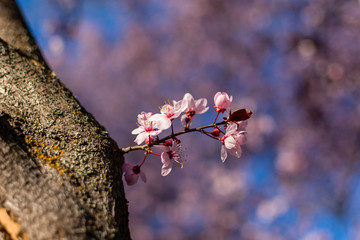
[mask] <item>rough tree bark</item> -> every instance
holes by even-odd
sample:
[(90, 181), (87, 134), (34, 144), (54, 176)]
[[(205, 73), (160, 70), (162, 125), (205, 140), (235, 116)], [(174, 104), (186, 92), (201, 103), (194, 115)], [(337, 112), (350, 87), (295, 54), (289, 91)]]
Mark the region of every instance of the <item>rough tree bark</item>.
[(103, 127), (83, 108), (68, 89), (62, 84), (48, 67), (24, 23), (14, 0), (0, 0), (0, 239), (24, 239), (39, 240), (62, 239), (130, 239), (128, 224), (128, 213), (121, 175), (122, 153)]

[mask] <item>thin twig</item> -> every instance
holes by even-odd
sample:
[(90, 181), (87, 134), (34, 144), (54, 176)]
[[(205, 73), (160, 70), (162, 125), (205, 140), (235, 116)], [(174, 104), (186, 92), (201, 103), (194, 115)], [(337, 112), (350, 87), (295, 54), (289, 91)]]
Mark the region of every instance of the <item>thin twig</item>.
[(208, 128), (215, 127), (218, 125), (223, 125), (227, 122), (225, 121), (223, 121), (219, 123), (215, 123), (211, 124), (196, 128), (188, 129), (186, 129), (184, 130), (173, 134), (173, 133), (152, 143), (139, 146), (134, 146), (126, 147), (121, 149), (123, 153), (127, 153), (131, 151), (140, 150), (144, 150), (144, 151), (150, 148), (155, 145), (157, 145), (164, 142), (169, 139), (171, 139), (177, 136), (190, 132), (195, 132), (195, 131), (204, 133), (203, 132), (202, 130)]

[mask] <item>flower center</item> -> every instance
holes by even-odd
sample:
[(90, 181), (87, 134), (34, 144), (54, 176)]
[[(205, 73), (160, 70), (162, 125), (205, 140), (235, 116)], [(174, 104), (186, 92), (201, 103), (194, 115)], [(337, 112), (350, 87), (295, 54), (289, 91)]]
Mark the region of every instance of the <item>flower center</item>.
[(146, 126), (145, 129), (146, 132), (151, 132), (153, 130), (152, 126)]
[(170, 119), (174, 116), (174, 112), (168, 112), (167, 114), (166, 112), (166, 117)]
[(152, 132), (153, 130), (152, 122), (150, 121), (146, 121), (144, 124), (144, 130), (147, 132)]
[(167, 152), (169, 156), (170, 159), (173, 159), (174, 155), (173, 151), (169, 150), (171, 151)]
[(188, 117), (193, 117), (195, 115), (195, 111), (193, 110), (188, 110), (187, 109), (186, 114)]
[(134, 166), (133, 168), (133, 171), (135, 174), (139, 174), (140, 172), (140, 166), (136, 165), (138, 166)]

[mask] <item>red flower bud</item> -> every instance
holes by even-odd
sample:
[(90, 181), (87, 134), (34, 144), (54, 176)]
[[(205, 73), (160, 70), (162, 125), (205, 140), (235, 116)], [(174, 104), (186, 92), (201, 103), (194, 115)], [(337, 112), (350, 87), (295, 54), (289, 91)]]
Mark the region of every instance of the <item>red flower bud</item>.
[(218, 128), (215, 128), (214, 130), (209, 133), (214, 136), (215, 137), (216, 137), (220, 136), (221, 132)]
[(172, 140), (168, 140), (164, 142), (164, 145), (167, 146), (172, 146)]

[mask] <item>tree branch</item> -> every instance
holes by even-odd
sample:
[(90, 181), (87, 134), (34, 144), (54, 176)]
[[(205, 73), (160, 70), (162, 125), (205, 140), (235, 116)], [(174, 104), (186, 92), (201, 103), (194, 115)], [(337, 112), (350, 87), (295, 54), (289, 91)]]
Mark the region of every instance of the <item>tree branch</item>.
[(151, 148), (152, 146), (157, 145), (161, 143), (163, 143), (167, 140), (180, 135), (191, 132), (195, 132), (195, 131), (199, 132), (204, 133), (203, 130), (208, 128), (215, 127), (219, 125), (222, 125), (226, 123), (226, 121), (221, 121), (223, 122), (215, 123), (199, 127), (198, 128), (186, 129), (182, 131), (172, 134), (171, 134), (152, 143), (139, 146), (133, 146), (122, 148), (121, 150), (124, 154), (129, 152), (132, 151), (138, 150), (142, 150), (146, 151), (146, 150)]

